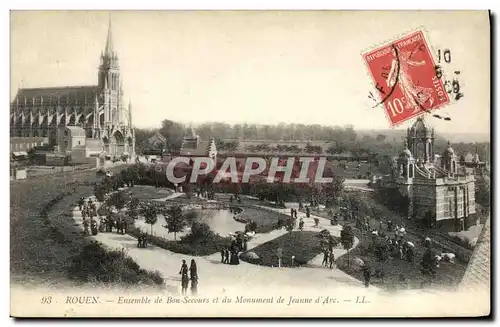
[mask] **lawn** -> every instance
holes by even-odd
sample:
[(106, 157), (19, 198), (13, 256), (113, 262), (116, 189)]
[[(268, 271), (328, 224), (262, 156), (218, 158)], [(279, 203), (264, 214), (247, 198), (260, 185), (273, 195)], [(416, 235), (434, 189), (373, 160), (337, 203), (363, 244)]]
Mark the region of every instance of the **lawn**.
[[(357, 169), (357, 162), (351, 162), (334, 160), (332, 161), (328, 161), (326, 167), (331, 169), (334, 175), (341, 176), (348, 179), (359, 178), (359, 175), (361, 175), (363, 179), (367, 179), (372, 175), (379, 174), (378, 167), (373, 163), (360, 163), (359, 172)], [(347, 164), (347, 169), (344, 169), (344, 167), (341, 167), (341, 164)], [(370, 174), (367, 176), (368, 172)]]
[[(407, 282), (408, 288), (421, 288), (421, 284), (424, 279), (420, 271), (420, 264), (424, 250), (418, 237), (411, 234), (406, 234), (405, 239), (412, 242), (416, 245), (415, 250), (415, 255), (413, 263), (396, 258), (390, 258), (388, 262), (383, 265), (384, 278), (380, 278), (372, 277), (371, 282), (375, 285), (382, 288), (396, 288), (399, 284), (399, 276), (403, 275)], [(369, 263), (373, 270), (377, 269), (379, 265), (376, 260), (373, 251), (369, 247), (371, 243), (371, 236), (365, 233), (362, 238), (359, 231), (355, 229), (356, 237), (360, 238), (360, 244), (349, 253), (351, 266), (347, 264), (348, 255), (343, 255), (337, 259), (336, 263), (339, 268), (357, 279), (364, 280), (361, 271), (352, 265), (352, 258), (360, 258), (365, 262)], [(444, 287), (449, 286), (455, 286), (459, 283), (463, 276), (466, 268), (465, 264), (456, 259), (454, 263), (440, 262), (437, 271), (435, 282), (436, 286)], [(434, 253), (441, 253), (441, 247), (433, 246)]]
[[(91, 195), (93, 191), (93, 184), (98, 180), (95, 171), (86, 171), (65, 174), (67, 175), (44, 176), (10, 183), (10, 270), (12, 283), (39, 285), (41, 284), (50, 285), (58, 284), (75, 285), (68, 277), (68, 270), (72, 257), (80, 253), (83, 247), (89, 243), (90, 238), (84, 238), (81, 231), (77, 226), (70, 213), (80, 197)], [(115, 173), (119, 168), (111, 168)], [(65, 196), (61, 197), (64, 192)]]
[[(359, 202), (363, 204), (360, 216), (370, 215), (369, 223), (372, 229), (379, 229), (380, 223), (379, 217), (385, 221), (392, 220), (395, 226), (404, 224), (409, 232), (405, 236), (405, 240), (415, 244), (414, 264), (395, 258), (384, 264), (385, 279), (372, 277), (372, 283), (383, 288), (391, 288), (398, 284), (399, 275), (402, 274), (406, 279), (410, 288), (420, 288), (422, 280), (422, 276), (420, 272), (420, 264), (423, 252), (422, 240), (426, 235), (421, 235), (410, 230), (408, 220), (379, 203), (369, 195), (358, 192), (357, 198)], [(466, 268), (466, 264), (457, 257), (454, 264), (444, 262), (440, 262), (440, 266), (437, 270), (436, 285), (441, 285), (446, 286), (455, 285), (461, 280)], [(373, 250), (369, 249), (372, 241), (371, 232), (365, 232), (361, 233), (358, 229), (353, 228), (357, 237), (360, 241), (357, 247), (350, 252), (350, 259), (358, 257), (365, 261), (369, 262), (373, 269), (377, 268), (378, 264), (376, 261)], [(362, 274), (359, 270), (347, 265), (347, 255), (337, 258), (337, 266), (347, 273), (358, 279), (363, 280)], [(449, 251), (443, 248), (443, 246), (434, 242), (433, 249), (436, 254)], [(355, 225), (354, 222), (340, 220), (341, 225), (348, 224)], [(394, 233), (389, 233), (384, 231), (390, 238), (394, 237)], [(325, 212), (319, 212), (319, 216), (327, 217)], [(436, 236), (430, 235), (431, 240)], [(384, 227), (388, 226), (384, 223)]]
[(207, 203), (207, 200), (204, 198), (200, 198), (193, 194), (189, 197), (185, 194), (180, 195), (180, 196), (167, 200), (168, 203), (185, 204), (194, 204)]
[(157, 188), (152, 186), (148, 186), (136, 185), (135, 186), (128, 189), (132, 193), (132, 197), (141, 200), (159, 199), (164, 198), (172, 194), (174, 192), (173, 191), (167, 188)]
[[(249, 259), (244, 252), (241, 256), (241, 260), (251, 263), (266, 266), (278, 266), (277, 248), (282, 248), (282, 267), (291, 267), (292, 261), (291, 259), (293, 255), (301, 264), (305, 264), (322, 252), (322, 249), (320, 243), (320, 239), (317, 232), (305, 231), (295, 231), (274, 239), (266, 243), (260, 245), (247, 252), (255, 252), (259, 257), (259, 259)], [(297, 266), (296, 262), (293, 266)]]
[(267, 233), (277, 228), (278, 228), (278, 221), (281, 216), (284, 219), (288, 219), (289, 216), (278, 212), (261, 208), (250, 206), (252, 205), (237, 205), (237, 207), (241, 207), (244, 211), (237, 215), (237, 220), (243, 222), (255, 221), (257, 225), (256, 233)]

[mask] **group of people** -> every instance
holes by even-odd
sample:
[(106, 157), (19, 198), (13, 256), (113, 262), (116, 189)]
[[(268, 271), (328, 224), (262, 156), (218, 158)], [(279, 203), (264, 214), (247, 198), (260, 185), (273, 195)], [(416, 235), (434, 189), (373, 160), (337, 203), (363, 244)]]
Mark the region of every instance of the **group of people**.
[(400, 258), (400, 260), (405, 260), (411, 263), (415, 262), (414, 261), (414, 247), (413, 243), (408, 243), (410, 242), (405, 241), (404, 237), (400, 236), (399, 238), (389, 238), (387, 235), (385, 239), (390, 250), (391, 256)]
[(333, 265), (335, 264), (335, 257), (333, 251), (334, 250), (326, 249), (323, 252), (324, 256), (323, 257), (322, 265), (323, 265), (328, 268), (333, 269)]
[(101, 220), (101, 222), (100, 226), (102, 230), (100, 231), (105, 232), (113, 232), (113, 228), (115, 228), (118, 234), (126, 234), (127, 232), (127, 224), (126, 220), (120, 217), (119, 219), (115, 220), (114, 220), (110, 218), (105, 218)]
[[(84, 235), (87, 236), (91, 234), (96, 236), (98, 232), (98, 227), (97, 223), (94, 218), (97, 214), (96, 203), (95, 205), (90, 198), (87, 203), (83, 197), (78, 201), (78, 205), (82, 215), (83, 221), (84, 231)], [(88, 230), (90, 226), (90, 231)], [(89, 219), (86, 218), (89, 217)]]
[(199, 279), (198, 274), (196, 262), (192, 258), (191, 263), (189, 269), (186, 263), (186, 260), (182, 260), (182, 264), (179, 273), (181, 276), (181, 281), (182, 295), (187, 295), (187, 291), (190, 281), (191, 283), (191, 295), (197, 295), (197, 287)]
[(237, 245), (236, 244), (234, 240), (233, 242), (229, 248), (226, 247), (222, 248), (220, 252), (221, 256), (221, 263), (233, 265), (238, 265), (239, 263), (239, 259), (238, 254), (239, 250)]
[(138, 248), (146, 248), (147, 246), (148, 239), (148, 235), (145, 233), (141, 233), (138, 237), (137, 239), (138, 243)]
[(95, 218), (97, 215), (97, 210), (96, 205), (90, 198), (87, 203), (83, 197), (78, 201), (79, 208), (82, 214), (84, 230), (84, 235), (88, 236), (88, 235), (92, 234), (94, 236), (98, 234), (98, 232), (113, 232), (113, 229), (116, 229), (116, 232), (120, 234), (127, 234), (127, 221), (121, 217), (119, 219), (115, 220), (110, 217), (101, 217), (99, 225)]

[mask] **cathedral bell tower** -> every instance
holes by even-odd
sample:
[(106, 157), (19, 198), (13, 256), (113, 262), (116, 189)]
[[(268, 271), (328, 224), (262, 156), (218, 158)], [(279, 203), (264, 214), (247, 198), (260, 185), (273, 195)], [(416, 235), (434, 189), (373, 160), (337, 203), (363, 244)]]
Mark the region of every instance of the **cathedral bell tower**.
[(104, 52), (101, 52), (99, 69), (98, 74), (98, 87), (102, 96), (102, 100), (105, 108), (104, 115), (104, 125), (107, 126), (114, 125), (122, 123), (122, 115), (119, 109), (124, 105), (120, 103), (122, 90), (121, 85), (119, 61), (117, 53), (114, 49), (112, 33), (112, 27), (111, 20), (110, 18), (106, 43)]

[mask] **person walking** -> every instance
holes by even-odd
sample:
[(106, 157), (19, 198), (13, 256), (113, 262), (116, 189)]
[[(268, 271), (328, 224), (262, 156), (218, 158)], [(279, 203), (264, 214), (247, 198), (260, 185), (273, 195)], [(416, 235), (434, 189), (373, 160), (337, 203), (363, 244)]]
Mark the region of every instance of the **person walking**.
[(371, 275), (371, 269), (369, 265), (365, 263), (363, 266), (362, 271), (363, 269), (364, 284), (366, 288), (368, 288), (370, 283)]
[(225, 256), (224, 263), (229, 264), (229, 260), (230, 252), (228, 248), (225, 248)]
[(323, 260), (322, 262), (322, 266), (323, 264), (326, 268), (328, 265), (328, 251), (326, 250), (325, 249), (323, 253), (324, 255)]
[(333, 266), (335, 262), (335, 258), (332, 250), (331, 252), (330, 250), (329, 255), (329, 265), (330, 269), (333, 269)]
[(181, 274), (181, 279), (182, 295), (186, 295), (189, 281), (188, 272), (188, 267), (185, 260), (182, 260), (181, 270), (179, 272), (180, 276)]
[(221, 256), (221, 263), (225, 263), (225, 249), (226, 248), (222, 247), (220, 252)]
[(191, 295), (195, 296), (196, 294), (197, 296), (197, 286), (199, 278), (198, 277), (197, 267), (196, 263), (194, 259), (192, 259), (191, 262), (189, 270), (190, 274), (191, 286)]

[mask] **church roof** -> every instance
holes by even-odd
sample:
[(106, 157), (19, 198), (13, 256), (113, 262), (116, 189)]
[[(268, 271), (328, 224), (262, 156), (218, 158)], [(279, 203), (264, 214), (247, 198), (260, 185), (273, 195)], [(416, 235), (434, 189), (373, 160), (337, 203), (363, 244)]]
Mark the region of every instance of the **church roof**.
[(424, 119), (423, 116), (419, 116), (416, 121), (412, 126), (411, 128), (411, 132), (414, 134), (430, 134), (432, 131), (432, 129), (427, 123)]
[(196, 147), (190, 146), (192, 144), (183, 144), (180, 155), (184, 155), (203, 156), (208, 154), (208, 152), (210, 144), (208, 141), (201, 141), (201, 139)]
[(491, 270), (490, 260), (491, 258), (491, 249), (490, 226), (490, 217), (484, 225), (475, 247), (473, 253), (459, 287), (467, 289), (490, 288)]
[(84, 104), (86, 100), (88, 104), (92, 104), (95, 102), (95, 98), (99, 91), (98, 86), (94, 85), (89, 86), (73, 86), (53, 87), (31, 88), (23, 88), (19, 89), (16, 96), (13, 101), (14, 105), (17, 98), (20, 104), (24, 104), (26, 97), (26, 103), (29, 104), (33, 103), (33, 98), (38, 105), (42, 101), (45, 103), (50, 103), (56, 104), (59, 98), (60, 103), (66, 103), (67, 99), (71, 103), (77, 102), (80, 104)]
[(158, 132), (156, 132), (153, 136), (148, 139), (147, 142), (149, 146), (165, 146), (167, 143), (167, 139), (162, 135)]

